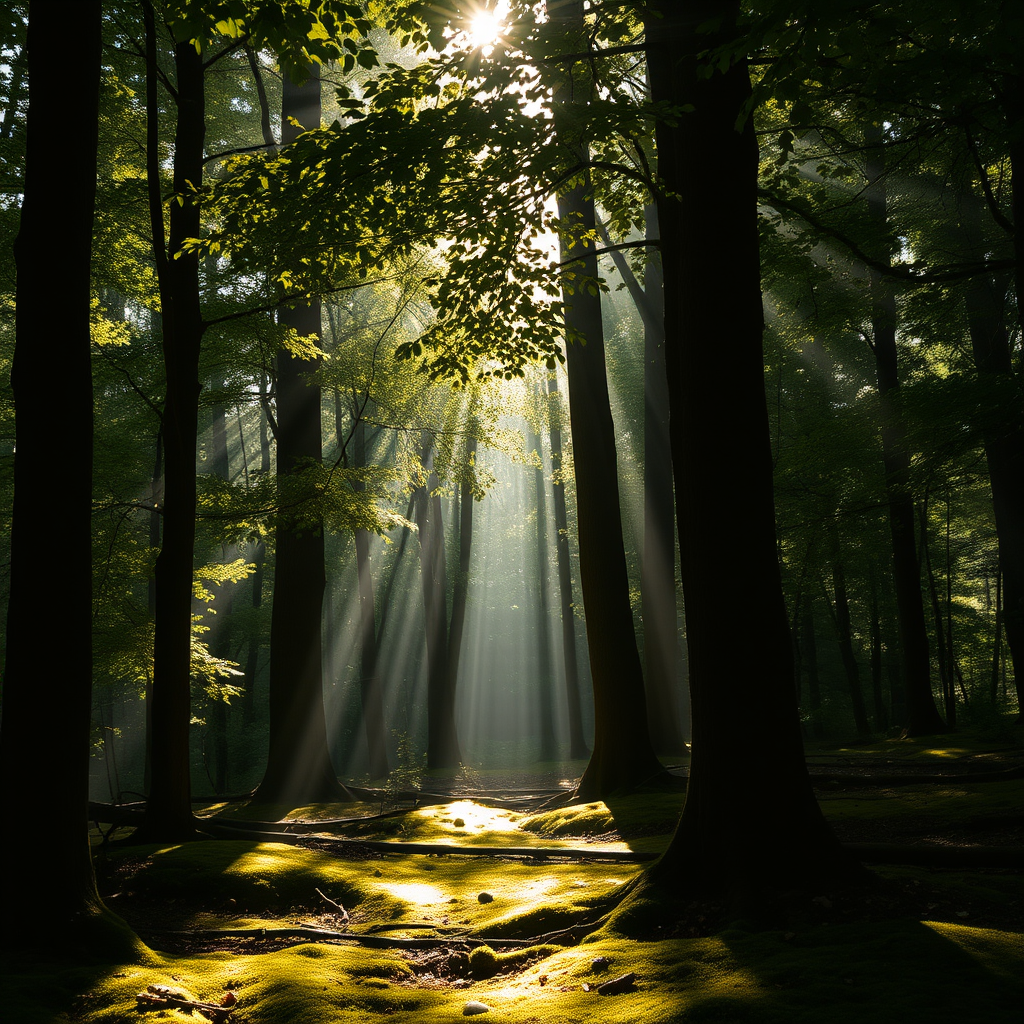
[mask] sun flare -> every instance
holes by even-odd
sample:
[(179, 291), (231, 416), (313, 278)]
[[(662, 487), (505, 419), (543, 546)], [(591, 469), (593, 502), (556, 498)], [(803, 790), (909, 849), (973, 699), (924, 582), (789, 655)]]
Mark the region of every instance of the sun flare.
[(470, 20), (468, 33), (471, 44), (474, 48), (479, 48), (491, 46), (496, 42), (505, 27), (498, 12), (493, 10), (481, 10)]

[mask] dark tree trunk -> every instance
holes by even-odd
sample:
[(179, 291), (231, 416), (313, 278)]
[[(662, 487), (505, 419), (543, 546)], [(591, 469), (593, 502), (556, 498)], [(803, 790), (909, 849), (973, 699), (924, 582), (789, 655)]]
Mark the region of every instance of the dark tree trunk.
[[(690, 778), (680, 824), (654, 875), (676, 889), (730, 891), (739, 897), (766, 887), (786, 888), (847, 874), (851, 866), (817, 806), (806, 769), (793, 683), (793, 655), (776, 551), (771, 452), (764, 385), (757, 205), (758, 150), (751, 117), (745, 115), (752, 93), (745, 61), (704, 76), (696, 54), (733, 37), (739, 4), (728, 0), (676, 4), (660, 0), (648, 25), (648, 61), (653, 100), (677, 107), (690, 104), (693, 112), (656, 124), (659, 169), (665, 190), (659, 204), (665, 287), (665, 324), (671, 439), (689, 657), (692, 727)], [(743, 580), (745, 608), (741, 642), (737, 642), (736, 621), (721, 611), (736, 604), (736, 580)], [(717, 35), (697, 32), (705, 22), (718, 22)]]
[[(101, 19), (99, 0), (67, 0), (30, 6), (28, 30), (29, 98), (24, 194), (19, 232), (14, 247), (17, 271), (16, 336), (12, 382), (16, 413), (15, 483), (0, 757), (0, 775), (5, 799), (11, 807), (24, 802), (26, 778), (46, 802), (46, 836), (0, 874), (0, 900), (7, 922), (0, 944), (22, 949), (27, 941), (51, 941), (55, 932), (77, 945), (86, 938), (78, 932), (101, 905), (94, 880), (88, 835), (89, 763), (92, 667), (92, 386), (90, 356), (90, 266), (95, 195)], [(40, 615), (53, 605), (55, 579), (60, 581), (60, 665), (41, 680)], [(61, 469), (59, 500), (54, 492), (53, 453), (66, 450), (71, 428), (76, 454)], [(65, 41), (60, 74), (55, 74), (51, 44), (56, 25)], [(68, 117), (68, 81), (74, 82), (74, 116)], [(59, 284), (59, 301), (54, 301), (54, 285)]]
[(552, 464), (554, 519), (555, 523), (560, 615), (570, 744), (569, 756), (573, 759), (583, 759), (590, 755), (583, 729), (575, 627), (575, 620), (565, 486), (565, 468), (562, 444), (560, 398), (556, 375), (552, 374), (548, 384), (548, 422)]
[(425, 431), (420, 454), (424, 481), (416, 491), (416, 519), (419, 530), (421, 571), (427, 662), (427, 701), (428, 723), (427, 764), (430, 769), (456, 767), (461, 761), (455, 721), (454, 693), (451, 689), (449, 658), (447, 599), (447, 574), (441, 501), (437, 493), (438, 479), (432, 468), (434, 448), (432, 439)]
[[(325, 585), (324, 542), (322, 523), (312, 505), (317, 497), (310, 484), (294, 490), (303, 469), (322, 462), (321, 389), (312, 379), (321, 361), (300, 359), (284, 349), (277, 354), (277, 470), (282, 507), (277, 519), (274, 587), (271, 620), (269, 687), (270, 726), (268, 764), (255, 798), (263, 802), (295, 805), (341, 799), (345, 796), (331, 761), (324, 706), (322, 672), (322, 616)], [(321, 111), (319, 64), (310, 63), (306, 82), (297, 86), (287, 76), (283, 82), (282, 141), (286, 146), (305, 130), (319, 127)], [(317, 346), (321, 345), (321, 303), (318, 299), (281, 311), (280, 321), (303, 337), (314, 336)]]
[[(373, 581), (370, 563), (370, 532), (358, 528), (354, 533), (360, 610), (360, 688), (361, 706), (368, 753), (368, 768), (371, 778), (377, 779), (387, 776), (390, 770), (387, 752), (383, 695), (383, 682), (378, 671), (378, 642)], [(366, 423), (360, 415), (353, 429), (353, 463), (356, 468), (366, 467)], [(358, 491), (365, 487), (360, 480), (353, 485)]]
[(558, 757), (558, 747), (554, 723), (554, 709), (550, 629), (550, 598), (548, 548), (547, 477), (544, 471), (543, 448), (539, 437), (531, 432), (526, 437), (527, 448), (536, 452), (538, 461), (534, 468), (536, 523), (536, 559), (537, 595), (536, 600), (538, 707), (537, 731), (540, 738), (539, 761), (552, 761)]
[[(983, 432), (999, 549), (999, 560), (1003, 582), (1003, 610), (1002, 619), (1019, 696), (1024, 665), (1024, 412), (1018, 399), (1005, 410), (1005, 415), (996, 422), (986, 415)], [(1007, 281), (975, 276), (970, 282), (964, 295), (974, 360), (979, 376), (998, 394), (996, 386), (1014, 380), (1009, 332), (1003, 315)], [(963, 201), (965, 226), (972, 252), (981, 250), (979, 200), (966, 196)], [(1015, 234), (1015, 250), (1019, 260), (1024, 260), (1024, 242)], [(1022, 158), (1015, 169), (1024, 178), (1024, 151), (1022, 147)], [(1024, 300), (1017, 291), (1017, 306), (1024, 306)], [(1017, 287), (1022, 284), (1018, 265)], [(1024, 218), (1023, 200), (1018, 214)], [(1018, 194), (1016, 177), (1014, 196)], [(1024, 183), (1019, 191), (1024, 196)]]
[(166, 391), (163, 422), (165, 460), (163, 538), (155, 569), (156, 613), (152, 707), (151, 785), (144, 822), (136, 836), (144, 841), (176, 841), (193, 836), (189, 747), (191, 712), (191, 628), (196, 496), (196, 466), (200, 348), (204, 329), (200, 300), (198, 256), (183, 249), (186, 240), (200, 235), (200, 209), (191, 187), (202, 182), (205, 126), (203, 69), (201, 58), (190, 41), (175, 46), (177, 123), (175, 136), (173, 188), (180, 201), (170, 202), (170, 228), (166, 251), (163, 245), (163, 224), (156, 145), (155, 42), (150, 15), (146, 40), (151, 47), (147, 108), (150, 205), (161, 300)]
[[(608, 391), (600, 295), (587, 286), (597, 279), (598, 269), (592, 243), (576, 241), (581, 230), (592, 236), (597, 227), (591, 185), (585, 172), (583, 182), (558, 195), (561, 261), (566, 264), (563, 297), (567, 341), (566, 355), (576, 488), (580, 570), (594, 698), (595, 736), (593, 754), (576, 791), (579, 800), (594, 800), (650, 782), (663, 773), (650, 741), (642, 670), (634, 630), (621, 521), (614, 426)], [(588, 162), (587, 141), (576, 136), (570, 106), (584, 100), (578, 83), (568, 79), (555, 90), (554, 115), (561, 146), (570, 165)], [(551, 7), (551, 21), (563, 23), (568, 45), (580, 48), (584, 28), (582, 0)]]
[(926, 503), (922, 503), (921, 517), (921, 537), (924, 554), (925, 574), (935, 629), (936, 649), (940, 682), (947, 727), (954, 730), (956, 723), (955, 695), (950, 657), (945, 634), (944, 620), (933, 568), (927, 534)]
[(814, 602), (811, 594), (806, 594), (801, 605), (800, 624), (801, 646), (801, 660), (806, 670), (808, 682), (808, 709), (810, 713), (812, 737), (821, 740), (825, 733), (822, 718), (820, 683), (817, 650), (817, 640), (814, 617)]
[(859, 668), (853, 648), (851, 617), (838, 531), (834, 528), (832, 539), (832, 569), (833, 595), (830, 611), (849, 693), (856, 731), (860, 738), (865, 738), (871, 734), (860, 683)]
[(456, 694), (465, 627), (468, 599), (471, 556), (472, 552), (474, 509), (475, 504), (473, 478), (477, 450), (476, 425), (471, 414), (466, 423), (467, 434), (465, 455), (466, 461), (465, 476), (460, 484), (458, 506), (459, 535), (458, 558), (452, 592), (452, 605), (448, 641), (448, 689), (451, 714), (454, 720)]
[[(641, 611), (644, 630), (644, 666), (649, 730), (656, 750), (678, 755), (686, 751), (684, 722), (688, 721), (688, 703), (680, 683), (675, 578), (675, 523), (664, 341), (663, 274), (658, 249), (650, 248), (642, 288), (621, 251), (610, 253), (640, 314), (644, 330), (644, 524), (641, 572)], [(658, 237), (657, 208), (650, 204), (645, 210), (646, 232), (649, 239)]]
[(883, 690), (882, 636), (880, 611), (877, 582), (872, 572), (870, 583), (870, 665), (875, 727), (877, 731), (884, 733), (888, 728), (888, 715)]
[[(891, 282), (878, 271), (870, 269), (872, 334), (881, 414), (881, 435), (901, 658), (905, 700), (903, 725), (906, 736), (923, 736), (942, 732), (945, 726), (936, 708), (932, 688), (929, 648), (914, 530), (914, 510), (910, 482), (910, 456), (899, 390), (896, 299)], [(867, 202), (870, 218), (881, 236), (886, 232), (887, 216), (884, 151), (880, 129), (868, 133)]]

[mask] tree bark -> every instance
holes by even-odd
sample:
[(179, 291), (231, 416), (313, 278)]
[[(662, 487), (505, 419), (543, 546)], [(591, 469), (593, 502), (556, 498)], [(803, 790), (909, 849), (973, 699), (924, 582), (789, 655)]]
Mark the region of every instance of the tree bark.
[(200, 208), (191, 188), (202, 183), (205, 128), (205, 103), (202, 61), (191, 41), (175, 45), (177, 123), (174, 153), (173, 188), (178, 201), (171, 202), (168, 243), (164, 250), (159, 175), (155, 154), (156, 111), (155, 44), (150, 13), (147, 34), (153, 92), (147, 95), (150, 206), (154, 225), (154, 243), (161, 301), (166, 390), (163, 417), (164, 459), (164, 505), (162, 546), (155, 566), (155, 624), (151, 785), (145, 819), (136, 836), (144, 841), (178, 841), (195, 836), (191, 802), (190, 755), (191, 689), (191, 628), (196, 496), (196, 465), (200, 350), (204, 327), (201, 310), (198, 255), (183, 248), (186, 240), (200, 235)]
[[(672, 452), (688, 643), (692, 719), (691, 770), (680, 824), (654, 875), (676, 890), (730, 891), (740, 899), (766, 888), (800, 887), (849, 873), (851, 866), (817, 806), (806, 770), (793, 682), (793, 655), (777, 557), (772, 480), (772, 459), (764, 385), (757, 205), (758, 148), (748, 108), (752, 90), (745, 60), (705, 75), (698, 53), (735, 38), (739, 4), (728, 0), (683, 3), (654, 2), (646, 46), (653, 101), (693, 108), (673, 121), (662, 119), (656, 125), (662, 193), (659, 204), (665, 287), (665, 327)], [(737, 621), (722, 611), (735, 605), (737, 580), (743, 580), (746, 614), (737, 643)], [(718, 23), (717, 32), (698, 32), (698, 25)]]
[[(24, 191), (19, 232), (14, 247), (17, 270), (16, 335), (12, 381), (16, 414), (15, 482), (0, 756), (0, 779), (7, 802), (23, 800), (26, 772), (47, 802), (47, 837), (0, 875), (0, 901), (13, 928), (4, 928), (1, 941), (5, 948), (24, 947), (26, 941), (52, 940), (54, 929), (76, 945), (85, 940), (79, 930), (102, 905), (95, 886), (88, 835), (88, 807), (92, 664), (92, 381), (90, 357), (90, 267), (95, 199), (101, 16), (99, 0), (31, 3), (28, 26), (29, 97)], [(60, 580), (60, 665), (40, 680), (39, 618), (52, 605), (54, 580)], [(69, 425), (74, 433), (75, 455), (61, 470), (60, 500), (54, 500), (53, 453), (67, 449)], [(60, 74), (54, 73), (51, 42), (55, 24), (71, 45), (64, 49)], [(75, 82), (75, 116), (67, 118), (68, 80)], [(59, 269), (60, 301), (54, 302), (54, 269)]]
[[(267, 769), (254, 797), (262, 802), (296, 805), (342, 799), (345, 794), (331, 762), (323, 698), (322, 661), (322, 620), (325, 577), (323, 526), (309, 504), (317, 499), (312, 491), (292, 492), (296, 474), (322, 460), (321, 390), (314, 377), (321, 360), (303, 360), (282, 349), (277, 355), (277, 470), (280, 494), (289, 496), (295, 507), (281, 509), (277, 516), (275, 572), (271, 625), (269, 685), (270, 728)], [(319, 64), (310, 63), (306, 82), (297, 86), (287, 76), (283, 81), (282, 142), (285, 146), (309, 128), (319, 128), (321, 112)], [(281, 311), (280, 321), (304, 337), (314, 336), (318, 348), (322, 341), (321, 302), (317, 299)]]
[[(684, 725), (688, 719), (688, 702), (680, 682), (675, 581), (675, 535), (672, 469), (668, 427), (668, 398), (665, 362), (663, 280), (660, 254), (654, 246), (648, 249), (643, 288), (620, 250), (610, 254), (639, 312), (644, 330), (644, 525), (641, 571), (641, 613), (644, 630), (643, 656), (649, 730), (656, 749), (664, 753), (681, 754), (686, 752)], [(648, 239), (658, 237), (657, 208), (651, 203), (645, 209), (645, 228)]]
[[(881, 416), (881, 436), (901, 658), (905, 700), (903, 726), (905, 736), (924, 736), (941, 732), (945, 727), (935, 705), (932, 687), (928, 637), (915, 541), (913, 500), (910, 488), (910, 457), (899, 391), (896, 299), (891, 281), (874, 269), (869, 269), (873, 342)], [(868, 181), (866, 192), (869, 215), (880, 235), (886, 231), (887, 209), (883, 139), (879, 128), (868, 132), (869, 155), (866, 169)]]
[(415, 493), (416, 514), (420, 543), (421, 581), (423, 596), (428, 689), (427, 700), (428, 723), (427, 768), (454, 768), (461, 763), (455, 720), (454, 693), (451, 689), (450, 657), (447, 608), (447, 572), (440, 496), (437, 492), (438, 479), (432, 468), (434, 451), (433, 438), (424, 430), (421, 448), (421, 462), (425, 479)]
[[(361, 707), (368, 754), (368, 766), (370, 777), (376, 779), (387, 776), (390, 770), (387, 751), (383, 696), (383, 683), (378, 670), (379, 641), (377, 632), (374, 590), (370, 559), (370, 532), (358, 528), (354, 533), (360, 610), (360, 687)], [(357, 409), (358, 419), (353, 430), (353, 463), (356, 468), (366, 467), (366, 429), (365, 422)], [(361, 480), (352, 485), (358, 490), (364, 489)]]
[[(579, 800), (594, 800), (653, 781), (663, 773), (650, 741), (642, 670), (635, 637), (621, 523), (614, 426), (608, 392), (600, 295), (596, 288), (598, 269), (592, 243), (577, 240), (579, 230), (592, 234), (597, 229), (593, 195), (587, 174), (582, 182), (558, 195), (561, 263), (566, 266), (563, 299), (567, 338), (566, 355), (576, 488), (580, 571), (594, 696), (595, 736), (593, 753), (576, 792)], [(569, 165), (588, 162), (587, 140), (578, 137), (567, 115), (572, 104), (586, 99), (572, 91), (581, 87), (570, 78), (556, 86), (553, 104), (556, 130)], [(569, 45), (578, 49), (584, 30), (583, 0), (572, 0), (550, 8), (551, 21), (561, 23)]]
[(550, 629), (551, 604), (550, 599), (548, 548), (547, 478), (544, 472), (544, 457), (540, 437), (531, 431), (526, 434), (526, 448), (535, 451), (538, 461), (534, 468), (535, 502), (536, 515), (535, 566), (537, 581), (536, 602), (537, 651), (538, 707), (537, 730), (540, 738), (539, 761), (552, 761), (558, 757), (558, 746), (554, 723), (554, 709)]
[(559, 588), (559, 601), (570, 746), (569, 755), (571, 759), (583, 759), (590, 755), (583, 729), (575, 627), (575, 618), (565, 490), (565, 468), (562, 443), (560, 397), (556, 375), (552, 373), (548, 383), (548, 424), (552, 466), (554, 515), (556, 536), (556, 554)]
[[(982, 426), (999, 550), (999, 562), (1003, 584), (1003, 622), (1019, 698), (1024, 674), (1024, 409), (1017, 398), (997, 421), (987, 416)], [(1004, 314), (1007, 281), (978, 276), (971, 279), (965, 292), (965, 303), (975, 366), (981, 379), (996, 392), (996, 386), (1013, 380), (1011, 345)], [(962, 204), (965, 233), (972, 252), (983, 251), (980, 220), (980, 201), (974, 196), (963, 196)], [(1015, 233), (1015, 254), (1024, 262), (1024, 242)], [(1015, 168), (1024, 179), (1024, 150), (1022, 146), (1020, 162)], [(1016, 213), (1024, 219), (1023, 198)], [(1018, 265), (1017, 287), (1024, 285)], [(1024, 183), (1018, 189), (1024, 198)], [(1018, 305), (1024, 305), (1018, 290)]]

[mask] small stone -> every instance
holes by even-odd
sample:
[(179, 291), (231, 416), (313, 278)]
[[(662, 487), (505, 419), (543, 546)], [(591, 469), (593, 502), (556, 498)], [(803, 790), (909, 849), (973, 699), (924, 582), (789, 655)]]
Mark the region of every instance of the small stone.
[(484, 904), (488, 904), (494, 902), (494, 896), (487, 892), (481, 892), (478, 896), (479, 903)]
[(463, 1011), (464, 1016), (475, 1015), (489, 1012), (490, 1007), (478, 1001), (470, 1001), (465, 1004)]
[(463, 818), (456, 818), (453, 822), (453, 826), (459, 828), (465, 827), (465, 822)]
[(373, 873), (374, 878), (375, 877), (382, 877), (382, 873), (379, 869), (375, 869)]
[(610, 965), (611, 962), (609, 958), (603, 956), (596, 958), (592, 961), (592, 970), (596, 973), (600, 973), (606, 971)]

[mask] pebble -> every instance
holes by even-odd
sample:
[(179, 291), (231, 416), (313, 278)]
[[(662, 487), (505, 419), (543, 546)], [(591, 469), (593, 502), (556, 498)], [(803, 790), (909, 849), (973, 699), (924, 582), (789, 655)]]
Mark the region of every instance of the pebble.
[(471, 1001), (466, 1003), (463, 1011), (463, 1015), (474, 1015), (489, 1012), (490, 1008), (487, 1005), (477, 1001)]
[(494, 897), (489, 893), (485, 892), (481, 892), (478, 896), (479, 903), (484, 904), (488, 904), (494, 901)]

